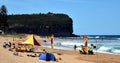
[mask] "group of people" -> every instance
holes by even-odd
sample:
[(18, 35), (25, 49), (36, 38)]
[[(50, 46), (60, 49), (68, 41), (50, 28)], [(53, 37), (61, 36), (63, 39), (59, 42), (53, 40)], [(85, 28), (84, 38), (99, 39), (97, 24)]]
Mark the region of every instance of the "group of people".
[[(92, 49), (97, 47), (93, 44), (92, 43), (90, 47), (87, 48)], [(77, 46), (75, 43), (74, 48), (75, 51), (77, 47)], [(81, 44), (81, 48), (84, 48), (83, 44), (82, 46)]]
[(33, 47), (33, 46), (29, 48), (24, 46), (25, 45), (19, 45), (16, 43), (8, 42), (4, 42), (3, 44), (3, 48), (8, 48), (10, 52), (11, 51), (22, 52), (33, 52), (37, 49)]
[[(97, 47), (93, 44), (91, 44), (91, 45), (86, 47), (82, 45), (81, 46), (81, 50), (79, 50), (81, 54), (88, 54), (86, 53), (90, 54), (94, 54), (93, 51), (94, 47), (95, 48)], [(77, 46), (75, 43), (74, 48), (75, 51), (77, 47)]]
[[(17, 52), (23, 52), (27, 50), (27, 48), (23, 45), (22, 47), (20, 44), (20, 47), (17, 43), (13, 43), (9, 41), (10, 42), (4, 42), (2, 46), (4, 47), (2, 48), (8, 48), (8, 50), (13, 52), (13, 55), (18, 56), (22, 56)], [(36, 50), (33, 46), (33, 48), (29, 48), (28, 52), (34, 52)], [(30, 55), (28, 56), (36, 57), (36, 53), (35, 55)]]
[(4, 48), (11, 48), (12, 45), (11, 42), (6, 43), (8, 42), (4, 42), (3, 45)]
[(16, 49), (18, 48), (18, 44), (13, 43), (9, 41), (10, 42), (4, 42), (3, 44), (3, 48), (9, 48), (9, 51), (13, 51), (11, 50)]

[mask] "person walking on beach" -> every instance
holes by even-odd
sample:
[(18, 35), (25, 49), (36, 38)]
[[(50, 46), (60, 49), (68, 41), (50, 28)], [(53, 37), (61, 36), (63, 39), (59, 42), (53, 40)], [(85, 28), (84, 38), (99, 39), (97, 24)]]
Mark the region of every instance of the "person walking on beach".
[(75, 51), (77, 47), (75, 43), (74, 48)]

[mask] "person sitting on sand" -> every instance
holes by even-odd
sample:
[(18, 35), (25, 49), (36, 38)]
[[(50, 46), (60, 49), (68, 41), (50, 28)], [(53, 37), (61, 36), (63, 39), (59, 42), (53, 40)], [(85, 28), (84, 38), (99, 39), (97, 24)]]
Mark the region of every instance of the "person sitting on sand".
[(35, 52), (36, 49), (33, 47), (34, 48), (30, 48), (29, 51), (31, 52)]
[(4, 49), (5, 48), (6, 48), (7, 43), (5, 41), (3, 44)]
[(36, 53), (34, 54), (27, 54), (27, 56), (32, 57), (38, 57)]
[(16, 52), (14, 52), (13, 55), (22, 57), (22, 55), (20, 53)]
[(47, 53), (46, 49), (43, 49), (43, 53)]
[(15, 49), (15, 43), (13, 43), (12, 46), (13, 46), (12, 49)]
[(11, 42), (9, 40), (9, 46), (11, 49)]

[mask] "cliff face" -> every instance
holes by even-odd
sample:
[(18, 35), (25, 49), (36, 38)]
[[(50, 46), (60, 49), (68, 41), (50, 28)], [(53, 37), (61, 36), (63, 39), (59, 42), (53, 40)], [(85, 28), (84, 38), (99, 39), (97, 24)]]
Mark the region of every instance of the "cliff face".
[(73, 22), (71, 18), (67, 15), (63, 14), (57, 14), (50, 13), (46, 14), (32, 14), (16, 15), (9, 15), (8, 21), (9, 27), (9, 28), (12, 32), (21, 33), (31, 33), (40, 35), (45, 36), (49, 35), (50, 34), (54, 34), (56, 36), (75, 36), (71, 33), (73, 33)]

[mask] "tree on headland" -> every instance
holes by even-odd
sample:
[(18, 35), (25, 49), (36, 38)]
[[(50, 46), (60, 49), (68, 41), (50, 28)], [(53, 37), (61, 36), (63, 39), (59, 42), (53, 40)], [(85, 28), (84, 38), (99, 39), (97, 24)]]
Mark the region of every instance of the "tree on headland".
[(7, 9), (5, 5), (2, 5), (0, 9), (0, 28), (5, 32), (7, 26), (8, 28), (7, 18), (8, 20)]

